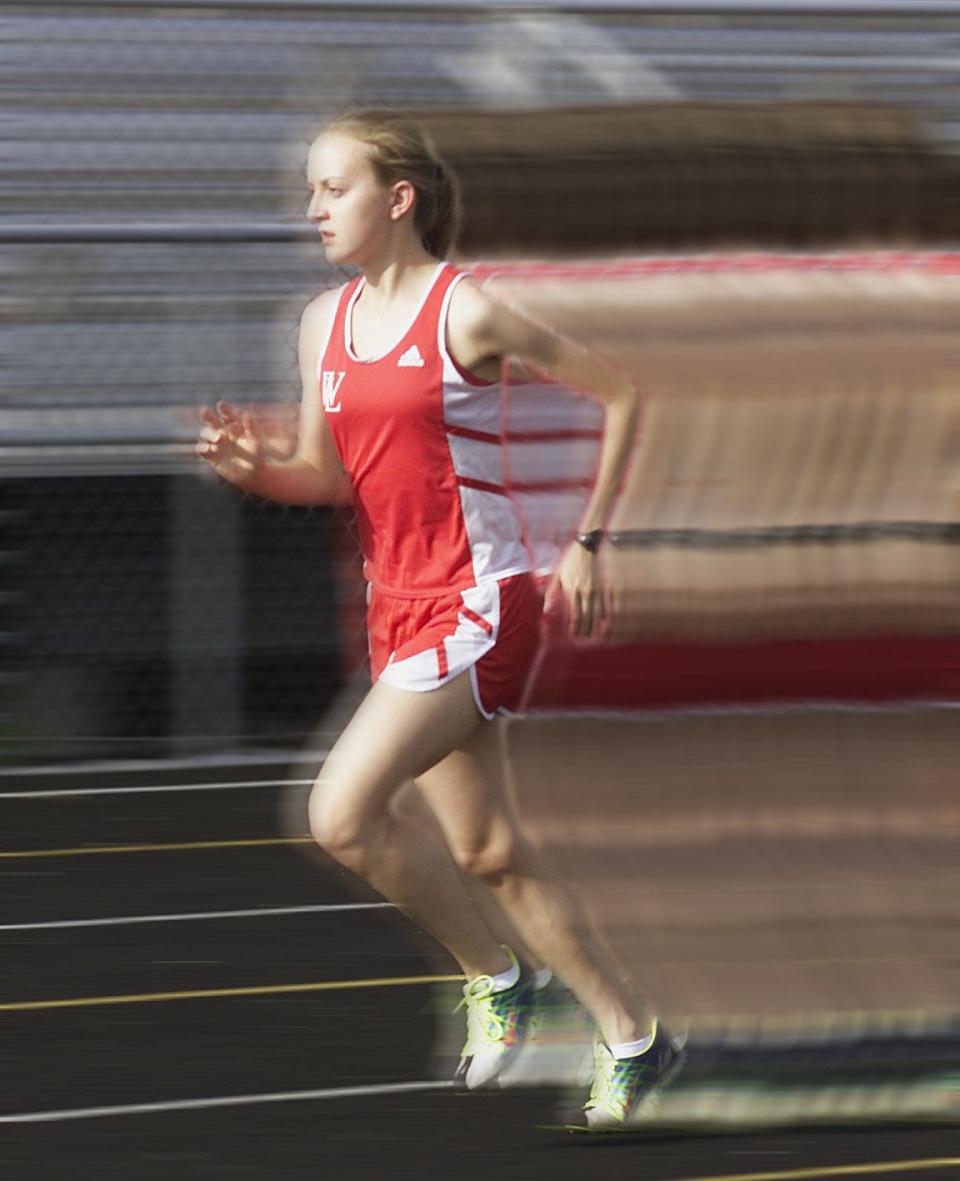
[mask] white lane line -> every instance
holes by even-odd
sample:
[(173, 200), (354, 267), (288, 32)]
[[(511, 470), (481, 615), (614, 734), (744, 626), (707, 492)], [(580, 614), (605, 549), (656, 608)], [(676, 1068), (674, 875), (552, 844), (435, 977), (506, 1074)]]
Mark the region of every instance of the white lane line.
[(243, 767), (293, 765), (306, 758), (321, 759), (326, 757), (327, 751), (302, 747), (297, 749), (279, 748), (258, 752), (154, 758), (104, 758), (96, 760), (72, 760), (65, 762), (20, 766), (16, 765), (0, 768), (0, 780), (7, 778), (43, 778), (61, 775), (74, 776), (87, 776), (93, 774), (135, 774), (186, 769), (201, 770), (222, 767), (234, 768)]
[(308, 913), (328, 913), (388, 908), (393, 909), (393, 904), (386, 902), (379, 903), (319, 904), (283, 907), (268, 907), (223, 911), (123, 916), (75, 920), (67, 920), (6, 924), (0, 924), (0, 931), (31, 931), (73, 928), (113, 926), (137, 924), (225, 919)]
[(0, 800), (26, 799), (30, 800), (52, 798), (83, 797), (105, 795), (140, 794), (221, 790), (233, 790), (264, 787), (305, 786), (312, 784), (314, 779), (271, 779), (265, 780), (218, 782), (186, 784), (158, 785), (30, 791), (4, 792), (0, 793)]
[(453, 1082), (448, 1080), (427, 1081), (330, 1088), (312, 1090), (241, 1095), (120, 1105), (31, 1112), (0, 1115), (0, 1123), (36, 1123), (189, 1110), (283, 1102), (360, 1097), (374, 1095), (446, 1090), (453, 1089)]

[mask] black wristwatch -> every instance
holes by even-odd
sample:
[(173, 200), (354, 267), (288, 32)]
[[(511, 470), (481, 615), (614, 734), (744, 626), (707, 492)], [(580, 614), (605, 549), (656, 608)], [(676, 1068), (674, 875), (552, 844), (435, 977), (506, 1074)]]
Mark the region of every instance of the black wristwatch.
[(605, 536), (605, 531), (602, 529), (597, 529), (586, 532), (579, 532), (575, 534), (575, 540), (585, 549), (592, 554), (596, 554), (599, 548), (601, 542)]

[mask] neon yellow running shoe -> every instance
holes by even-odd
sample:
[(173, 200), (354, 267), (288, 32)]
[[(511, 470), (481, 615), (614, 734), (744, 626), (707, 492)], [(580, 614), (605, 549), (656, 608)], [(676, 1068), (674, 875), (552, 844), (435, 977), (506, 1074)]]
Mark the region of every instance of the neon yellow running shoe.
[(672, 1040), (662, 1025), (655, 1022), (653, 1041), (646, 1051), (633, 1057), (616, 1059), (598, 1034), (595, 1041), (595, 1066), (590, 1095), (584, 1107), (587, 1127), (591, 1130), (615, 1130), (621, 1128), (640, 1113), (651, 1110), (656, 1104), (661, 1089), (682, 1066), (684, 1058), (683, 1047)]
[(498, 1084), (497, 1079), (515, 1058), (535, 1027), (538, 1003), (533, 973), (520, 964), (513, 952), (505, 946), (506, 953), (521, 972), (517, 982), (509, 988), (494, 991), (492, 978), (486, 974), (470, 979), (464, 987), (462, 1005), (466, 1006), (467, 1036), (454, 1078), (455, 1086), (465, 1090), (476, 1090)]

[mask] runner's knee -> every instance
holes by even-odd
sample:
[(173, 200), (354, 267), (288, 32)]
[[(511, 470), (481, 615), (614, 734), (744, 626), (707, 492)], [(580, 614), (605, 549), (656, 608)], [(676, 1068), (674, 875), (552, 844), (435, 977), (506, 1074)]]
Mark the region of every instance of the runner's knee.
[(320, 846), (340, 863), (360, 873), (377, 839), (378, 825), (368, 812), (357, 804), (355, 795), (342, 785), (326, 782), (318, 782), (311, 795), (308, 812), (311, 835)]
[(455, 862), (462, 871), (494, 887), (499, 885), (510, 875), (520, 871), (522, 856), (522, 841), (515, 833), (499, 833), (475, 842), (461, 842), (451, 849)]

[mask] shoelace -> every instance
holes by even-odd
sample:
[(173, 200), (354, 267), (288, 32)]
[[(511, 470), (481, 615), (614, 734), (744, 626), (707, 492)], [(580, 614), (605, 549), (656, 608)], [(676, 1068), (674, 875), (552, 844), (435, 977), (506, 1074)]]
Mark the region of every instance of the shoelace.
[(600, 1108), (621, 1120), (629, 1109), (637, 1088), (647, 1073), (656, 1070), (653, 1062), (644, 1055), (634, 1059), (615, 1059), (605, 1045), (598, 1044), (595, 1055), (596, 1069), (586, 1109)]
[(503, 1041), (505, 1035), (504, 1020), (496, 1011), (495, 998), (499, 995), (493, 991), (493, 982), (490, 976), (482, 975), (472, 979), (464, 986), (462, 999), (453, 1012), (459, 1011), (465, 1005), (467, 1009), (467, 1038), (463, 1053), (468, 1054), (472, 1048), (482, 1046), (484, 1042), (495, 1043)]

